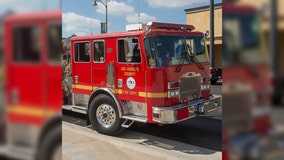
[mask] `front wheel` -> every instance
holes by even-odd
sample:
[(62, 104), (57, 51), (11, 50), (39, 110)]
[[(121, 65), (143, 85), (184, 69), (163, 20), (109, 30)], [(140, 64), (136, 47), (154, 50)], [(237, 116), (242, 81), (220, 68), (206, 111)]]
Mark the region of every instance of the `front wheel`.
[(118, 109), (116, 104), (112, 98), (106, 95), (101, 94), (94, 98), (91, 102), (89, 110), (89, 117), (92, 125), (94, 129), (98, 132), (103, 134), (115, 136), (119, 134), (124, 130), (121, 126), (122, 122), (123, 122), (121, 118), (119, 118)]

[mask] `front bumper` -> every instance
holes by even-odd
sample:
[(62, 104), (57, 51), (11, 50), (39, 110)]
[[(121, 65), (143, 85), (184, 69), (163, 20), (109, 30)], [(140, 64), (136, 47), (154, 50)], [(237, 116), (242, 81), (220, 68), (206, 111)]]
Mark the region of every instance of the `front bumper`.
[(221, 108), (222, 104), (222, 97), (218, 95), (212, 95), (214, 96), (210, 96), (209, 100), (200, 99), (192, 101), (189, 102), (188, 105), (180, 104), (172, 106), (164, 107), (153, 107), (153, 121), (158, 123), (167, 124), (171, 124), (186, 120), (190, 118), (194, 117), (197, 115), (204, 114), (215, 111)]

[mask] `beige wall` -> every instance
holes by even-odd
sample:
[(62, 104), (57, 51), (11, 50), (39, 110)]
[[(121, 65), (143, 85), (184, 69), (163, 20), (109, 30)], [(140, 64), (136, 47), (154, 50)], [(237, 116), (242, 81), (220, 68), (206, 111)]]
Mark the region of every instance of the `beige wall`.
[[(190, 24), (194, 25), (196, 29), (194, 30), (204, 32), (207, 30), (210, 31), (210, 11), (209, 9), (207, 10), (200, 11), (198, 12), (194, 12), (186, 14), (186, 24)], [(222, 8), (215, 8), (214, 15), (214, 30), (215, 44), (220, 44), (222, 43), (221, 39), (222, 35)], [(210, 39), (207, 39), (207, 43), (208, 41)]]
[[(222, 44), (215, 44), (214, 47), (214, 66), (217, 67), (222, 67)], [(210, 50), (209, 51), (210, 46), (208, 44), (207, 47), (208, 53)]]
[(218, 44), (214, 46), (214, 66), (217, 67), (222, 67), (222, 44)]

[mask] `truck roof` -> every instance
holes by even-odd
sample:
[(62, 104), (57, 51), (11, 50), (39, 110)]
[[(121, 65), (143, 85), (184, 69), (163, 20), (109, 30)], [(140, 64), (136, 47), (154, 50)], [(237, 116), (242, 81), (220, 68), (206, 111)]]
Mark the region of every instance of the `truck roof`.
[(52, 19), (57, 20), (61, 20), (62, 11), (60, 10), (53, 10), (49, 11), (34, 12), (26, 13), (20, 13), (22, 14), (16, 13), (5, 16), (5, 22), (23, 22), (30, 21), (43, 20)]
[(163, 34), (177, 34), (182, 32), (187, 33), (185, 32), (189, 32), (193, 35), (203, 35), (203, 33), (201, 32), (196, 31), (192, 32), (195, 28), (193, 25), (183, 24), (164, 23), (162, 22), (149, 22), (145, 27), (139, 30), (134, 31), (114, 32), (115, 33), (99, 34), (89, 35), (81, 36), (77, 36), (70, 38), (73, 40), (81, 40), (96, 39), (107, 38), (118, 37), (133, 36), (137, 36), (146, 34), (147, 30), (151, 28), (151, 32)]
[(93, 39), (106, 38), (117, 37), (122, 36), (120, 37), (127, 36), (137, 36), (141, 34), (145, 33), (145, 30), (139, 30), (141, 31), (136, 31), (122, 32), (118, 32), (103, 34), (95, 34), (91, 35), (79, 36), (75, 36), (70, 39), (74, 40), (80, 40)]

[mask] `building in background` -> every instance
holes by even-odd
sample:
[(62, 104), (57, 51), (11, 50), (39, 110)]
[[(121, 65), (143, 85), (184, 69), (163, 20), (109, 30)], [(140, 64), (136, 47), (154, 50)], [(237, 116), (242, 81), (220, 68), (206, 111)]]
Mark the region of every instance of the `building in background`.
[[(194, 25), (196, 29), (195, 30), (203, 32), (208, 31), (210, 31), (210, 5), (205, 5), (207, 6), (203, 6), (185, 9), (186, 17), (186, 24), (190, 24)], [(214, 54), (215, 58), (214, 59), (215, 67), (222, 67), (222, 3), (216, 3), (214, 7)], [(207, 37), (206, 40), (208, 50), (209, 52), (210, 39), (211, 38)]]

